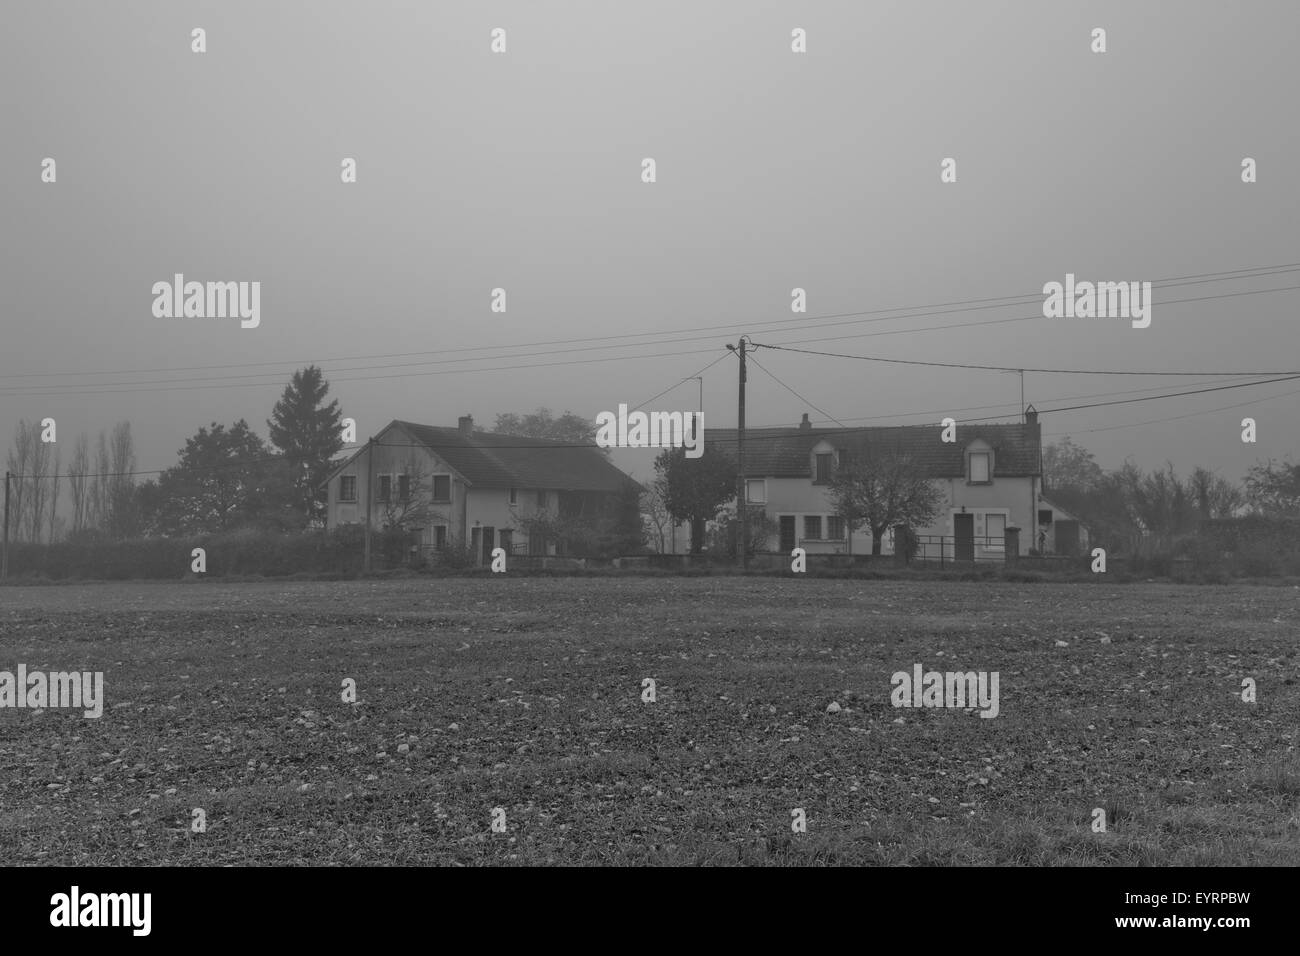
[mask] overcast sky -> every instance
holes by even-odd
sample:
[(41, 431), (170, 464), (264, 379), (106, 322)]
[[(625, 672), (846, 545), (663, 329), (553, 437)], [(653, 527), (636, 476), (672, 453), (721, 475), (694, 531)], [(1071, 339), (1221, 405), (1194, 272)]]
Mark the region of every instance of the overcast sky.
[[(1020, 367), (1245, 371), (1300, 369), (1299, 291), (1202, 298), (1300, 285), (1300, 271), (1157, 289), (1150, 328), (1119, 319), (1043, 319), (1041, 287), (1051, 280), (1158, 280), (1300, 262), (1299, 6), (1297, 2), (754, 2), (346, 2), (8, 2), (0, 35), (0, 284), (4, 291), (0, 445), (8, 446), (19, 418), (56, 417), (65, 463), (76, 435), (131, 421), (141, 469), (166, 468), (199, 425), (245, 418), (260, 432), (292, 369), (316, 360), (363, 437), (394, 417), (441, 425), (544, 405), (588, 416), (642, 402), (713, 361), (744, 331), (757, 342), (879, 357)], [(1205, 465), (1234, 480), (1257, 458), (1300, 452), (1300, 381), (1043, 416), (1046, 441), (1068, 432), (1107, 466)], [(754, 357), (805, 400), (751, 368), (748, 424), (795, 424), (812, 403), (851, 426), (1018, 414), (1017, 375), (905, 366), (764, 350)], [(261, 281), (261, 325), (244, 330), (237, 319), (154, 318), (152, 286), (180, 271), (191, 281)], [(1029, 374), (1025, 392), (1039, 408), (1134, 397), (1133, 389), (1204, 387), (1210, 380)], [(705, 428), (735, 425), (736, 361), (728, 355), (704, 373)], [(1019, 304), (882, 321), (881, 310), (994, 298), (1027, 295)], [(699, 386), (692, 380), (647, 408), (695, 410)], [(1259, 421), (1259, 445), (1239, 441), (1243, 415)], [(791, 288), (807, 289), (807, 315), (790, 313)], [(342, 158), (358, 160), (358, 183), (340, 183)], [(1258, 183), (1241, 183), (1242, 157), (1258, 161)], [(190, 52), (192, 27), (207, 29), (207, 53)], [(1092, 28), (1106, 28), (1108, 53), (1090, 52)], [(507, 289), (507, 313), (489, 311), (492, 288)], [(490, 52), (491, 28), (507, 30), (507, 53)], [(944, 157), (957, 160), (957, 183), (939, 182)], [(807, 54), (790, 52), (793, 28), (807, 30)], [(57, 160), (57, 184), (40, 182), (43, 158)], [(657, 183), (641, 182), (642, 158), (656, 159)]]

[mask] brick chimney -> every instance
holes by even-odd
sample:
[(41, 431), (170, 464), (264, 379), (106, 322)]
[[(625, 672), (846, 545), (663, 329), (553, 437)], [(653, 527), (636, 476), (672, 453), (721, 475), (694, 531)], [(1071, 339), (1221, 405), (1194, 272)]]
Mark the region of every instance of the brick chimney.
[(472, 435), (473, 431), (473, 419), (471, 415), (466, 415), (458, 418), (458, 429), (462, 435), (468, 437)]
[(798, 426), (800, 430), (811, 430), (811, 424), (808, 413), (804, 412), (802, 418), (800, 425)]

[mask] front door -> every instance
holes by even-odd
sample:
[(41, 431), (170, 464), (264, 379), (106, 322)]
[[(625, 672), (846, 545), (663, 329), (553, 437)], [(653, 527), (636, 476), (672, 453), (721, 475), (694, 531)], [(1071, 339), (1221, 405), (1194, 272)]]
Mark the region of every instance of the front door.
[(471, 552), (476, 555), (481, 554), (482, 528), (478, 527), (471, 528)]
[(780, 548), (783, 553), (788, 555), (796, 546), (796, 516), (782, 515), (779, 519)]
[(962, 561), (974, 561), (974, 514), (955, 514), (954, 519), (955, 547), (955, 560)]
[(495, 529), (491, 526), (484, 526), (482, 530), (482, 559), (484, 564), (490, 564), (492, 557), (492, 552), (495, 546)]

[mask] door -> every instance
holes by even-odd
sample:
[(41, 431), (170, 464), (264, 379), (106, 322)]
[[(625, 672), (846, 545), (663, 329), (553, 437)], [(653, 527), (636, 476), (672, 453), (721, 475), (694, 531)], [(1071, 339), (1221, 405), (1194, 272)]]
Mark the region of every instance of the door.
[(482, 527), (482, 559), (484, 564), (489, 564), (492, 559), (492, 552), (495, 546), (495, 527), (487, 526)]
[(1077, 521), (1069, 520), (1060, 520), (1055, 523), (1055, 553), (1073, 556), (1079, 553), (1079, 527)]
[(965, 561), (974, 561), (974, 514), (955, 514), (954, 519), (955, 549), (954, 560)]
[(796, 516), (782, 515), (779, 519), (780, 550), (787, 555), (796, 547)]

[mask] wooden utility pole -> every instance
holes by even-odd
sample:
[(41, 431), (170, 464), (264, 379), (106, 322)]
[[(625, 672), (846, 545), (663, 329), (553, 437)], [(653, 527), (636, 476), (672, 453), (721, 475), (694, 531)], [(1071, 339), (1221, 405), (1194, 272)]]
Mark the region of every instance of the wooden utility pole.
[(8, 554), (10, 511), (10, 472), (6, 471), (5, 476), (4, 497), (3, 532), (3, 548), (0, 554), (0, 579), (7, 578), (8, 566)]
[(372, 566), (372, 549), (371, 542), (372, 520), (372, 506), (375, 494), (373, 486), (373, 450), (377, 441), (372, 435), (368, 440), (367, 455), (366, 514), (366, 520), (364, 536), (364, 558), (363, 565), (365, 573), (370, 573)]
[(738, 394), (737, 465), (737, 519), (740, 524), (739, 564), (742, 569), (747, 569), (748, 561), (749, 532), (746, 509), (745, 450), (745, 420), (747, 365), (746, 357), (747, 347), (746, 339), (743, 335), (736, 346), (731, 347), (739, 356)]

